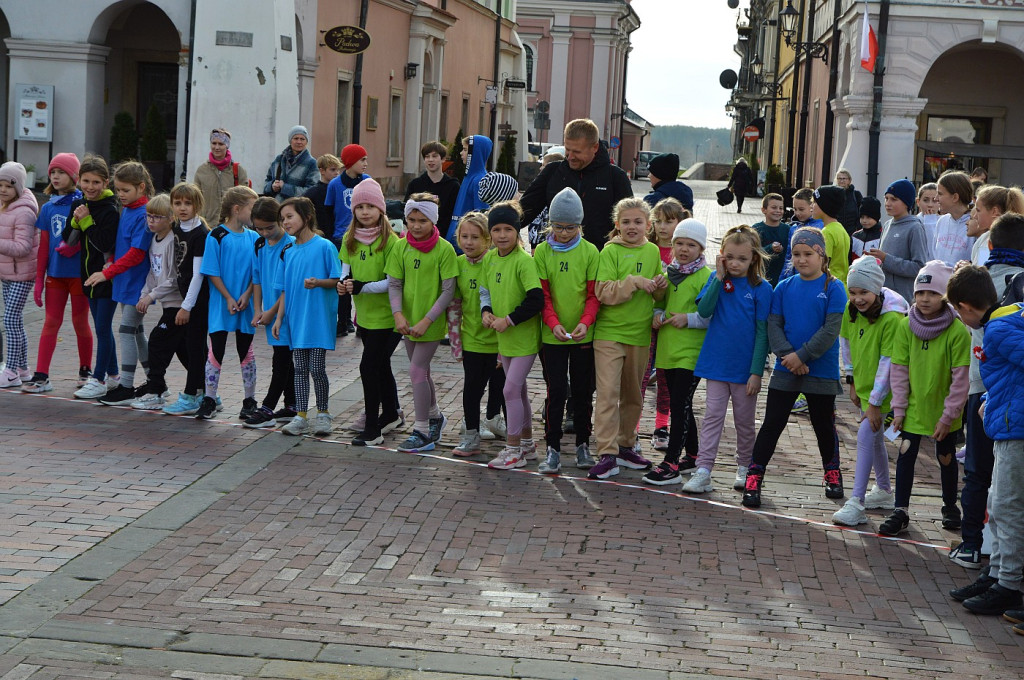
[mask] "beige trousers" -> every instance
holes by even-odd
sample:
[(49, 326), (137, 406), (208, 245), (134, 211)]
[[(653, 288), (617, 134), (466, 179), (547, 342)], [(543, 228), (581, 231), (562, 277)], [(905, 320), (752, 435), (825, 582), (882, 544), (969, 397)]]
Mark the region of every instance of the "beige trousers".
[(641, 392), (642, 379), (649, 360), (650, 346), (633, 346), (611, 341), (595, 340), (594, 345), (596, 388), (596, 405), (594, 415), (594, 432), (598, 455), (616, 455), (619, 447), (633, 447), (636, 437), (636, 428), (640, 418), (643, 404)]

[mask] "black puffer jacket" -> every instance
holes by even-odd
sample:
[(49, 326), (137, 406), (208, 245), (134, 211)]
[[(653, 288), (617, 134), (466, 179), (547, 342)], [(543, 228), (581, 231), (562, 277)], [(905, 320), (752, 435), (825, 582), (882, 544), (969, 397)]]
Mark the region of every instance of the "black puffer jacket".
[(529, 224), (546, 208), (557, 193), (565, 188), (572, 188), (580, 197), (584, 208), (583, 237), (601, 249), (607, 240), (607, 236), (613, 227), (612, 210), (618, 201), (634, 195), (628, 175), (620, 168), (611, 164), (607, 145), (602, 141), (592, 162), (579, 171), (572, 170), (567, 161), (552, 163), (545, 167), (521, 197), (520, 202), (524, 212), (523, 224)]
[[(74, 201), (71, 205), (68, 219), (61, 236), (65, 243), (73, 242), (81, 244), (81, 278), (83, 282), (91, 275), (103, 270), (104, 265), (113, 258), (120, 217), (119, 210), (120, 203), (110, 190), (105, 190), (97, 201), (89, 201), (84, 198)], [(71, 217), (78, 206), (84, 204), (89, 208), (91, 221), (85, 230), (77, 230), (72, 225)], [(84, 289), (85, 294), (91, 298), (110, 298), (112, 294), (112, 283), (108, 281)], [(71, 232), (77, 232), (74, 237)]]
[(859, 220), (860, 216), (860, 207), (863, 200), (862, 194), (854, 188), (852, 184), (844, 189), (845, 198), (843, 207), (835, 217), (851, 235), (861, 228)]

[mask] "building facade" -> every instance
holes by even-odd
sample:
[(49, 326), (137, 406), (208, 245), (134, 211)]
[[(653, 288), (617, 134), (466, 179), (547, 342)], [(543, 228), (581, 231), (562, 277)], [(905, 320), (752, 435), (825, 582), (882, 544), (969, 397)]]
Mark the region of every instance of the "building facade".
[[(800, 13), (799, 42), (822, 45), (826, 61), (803, 50), (796, 56), (783, 39), (779, 52), (774, 52), (779, 14), (787, 5), (777, 0), (752, 0), (749, 15), (750, 49), (741, 56), (740, 83), (733, 97), (735, 104), (764, 94), (764, 87), (745, 75), (756, 57), (770, 70), (778, 63), (779, 100), (760, 104), (767, 120), (766, 142), (744, 148), (755, 151), (764, 164), (770, 154), (786, 173), (792, 185), (829, 183), (838, 166), (850, 169), (857, 187), (879, 193), (893, 180), (905, 177), (919, 183), (932, 180), (945, 169), (987, 167), (991, 181), (1010, 185), (1024, 183), (1024, 130), (1014, 124), (1024, 113), (1024, 0), (920, 0), (914, 3), (846, 0), (793, 0), (792, 6)], [(885, 50), (878, 124), (877, 154), (872, 162), (871, 128), (874, 111), (874, 74), (860, 67), (861, 37), (865, 3), (869, 9), (870, 22)], [(880, 26), (882, 6), (887, 4), (888, 22)], [(876, 163), (877, 175), (869, 172)]]

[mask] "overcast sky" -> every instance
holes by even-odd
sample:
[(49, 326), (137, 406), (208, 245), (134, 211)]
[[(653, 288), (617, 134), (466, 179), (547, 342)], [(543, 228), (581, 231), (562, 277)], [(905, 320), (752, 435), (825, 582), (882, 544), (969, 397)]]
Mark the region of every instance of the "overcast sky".
[(741, 0), (739, 10), (728, 9), (727, 0), (633, 0), (631, 4), (641, 21), (641, 27), (632, 34), (632, 50), (629, 57), (627, 83), (627, 100), (630, 108), (655, 125), (689, 125), (716, 128), (729, 128), (732, 120), (723, 111), (731, 92), (719, 86), (719, 74), (726, 69), (739, 70), (739, 58), (733, 50), (737, 37), (735, 28), (738, 12), (749, 5), (748, 0)]

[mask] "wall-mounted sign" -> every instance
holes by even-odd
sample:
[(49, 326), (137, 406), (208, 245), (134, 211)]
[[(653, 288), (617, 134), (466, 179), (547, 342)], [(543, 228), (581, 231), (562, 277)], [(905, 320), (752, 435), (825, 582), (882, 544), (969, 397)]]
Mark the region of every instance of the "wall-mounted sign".
[(324, 35), (324, 43), (329, 49), (342, 54), (358, 54), (365, 51), (370, 46), (371, 40), (370, 35), (364, 30), (355, 26), (336, 26), (326, 31)]
[(761, 132), (757, 126), (753, 125), (750, 125), (743, 129), (743, 138), (748, 142), (754, 142), (759, 140), (761, 136)]
[(16, 107), (14, 118), (15, 138), (18, 140), (52, 142), (53, 128), (53, 113), (54, 85), (16, 84), (14, 102)]
[(507, 89), (512, 90), (526, 90), (526, 82), (522, 80), (514, 80), (510, 79), (505, 81), (505, 85)]

